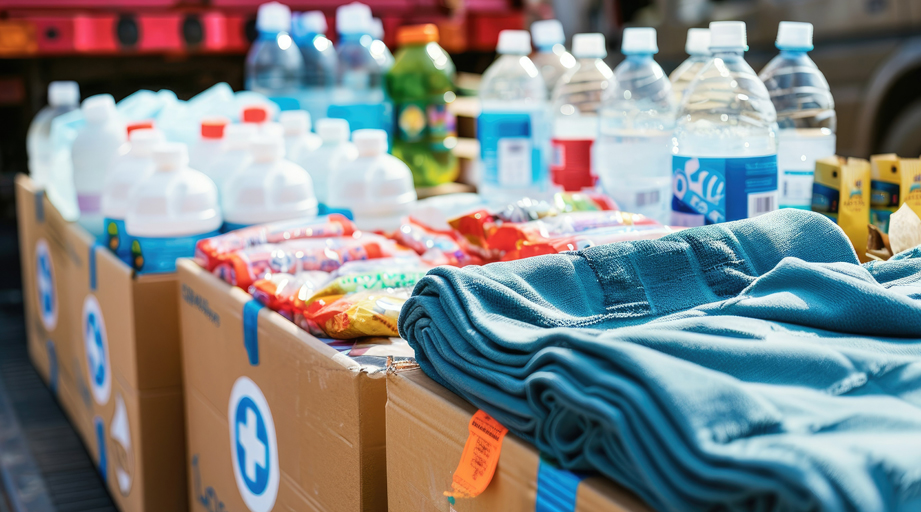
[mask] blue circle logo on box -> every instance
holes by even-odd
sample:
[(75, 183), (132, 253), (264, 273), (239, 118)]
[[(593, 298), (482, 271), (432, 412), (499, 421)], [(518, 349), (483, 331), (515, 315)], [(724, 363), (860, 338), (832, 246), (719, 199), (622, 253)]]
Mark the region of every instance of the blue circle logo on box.
[(276, 436), (273, 419), (266, 400), (258, 386), (249, 377), (239, 377), (235, 383), (231, 391), (228, 415), (232, 461), (235, 478), (241, 497), (251, 512), (268, 512), (273, 508), (277, 495), (280, 477)]
[(55, 329), (58, 315), (58, 305), (55, 285), (53, 264), (49, 248), (46, 240), (42, 238), (36, 242), (36, 276), (37, 292), (39, 303), (39, 310), (41, 319), (44, 326), (47, 331), (51, 331)]
[(100, 405), (105, 405), (108, 401), (111, 389), (111, 374), (109, 360), (109, 352), (104, 321), (98, 301), (93, 295), (88, 295), (84, 302), (83, 315), (83, 334), (88, 376), (91, 390), (95, 400)]

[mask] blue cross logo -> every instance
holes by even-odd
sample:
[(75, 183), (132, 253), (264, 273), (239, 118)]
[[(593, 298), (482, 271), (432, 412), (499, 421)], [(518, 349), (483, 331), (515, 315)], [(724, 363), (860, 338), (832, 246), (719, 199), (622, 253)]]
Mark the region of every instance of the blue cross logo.
[(97, 386), (102, 386), (105, 382), (106, 373), (105, 358), (105, 348), (99, 324), (98, 318), (92, 311), (87, 315), (86, 322), (87, 330), (85, 337), (87, 348), (87, 355), (92, 373), (91, 377)]
[(256, 405), (250, 397), (246, 396), (240, 400), (236, 410), (235, 420), (235, 441), (237, 445), (237, 464), (243, 471), (244, 481), (249, 491), (256, 495), (260, 495), (265, 492), (269, 479), (269, 451), (268, 438), (265, 423)]
[(50, 331), (55, 329), (57, 320), (57, 300), (54, 279), (54, 275), (53, 264), (47, 242), (43, 239), (39, 239), (36, 245), (36, 253), (35, 257), (36, 269), (36, 281), (40, 316), (46, 330)]

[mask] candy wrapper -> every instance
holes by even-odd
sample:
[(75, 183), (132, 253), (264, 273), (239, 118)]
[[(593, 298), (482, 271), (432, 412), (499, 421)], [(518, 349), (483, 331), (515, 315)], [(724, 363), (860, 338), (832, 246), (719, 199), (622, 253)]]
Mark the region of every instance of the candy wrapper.
[(291, 240), (351, 236), (356, 230), (354, 224), (344, 216), (337, 214), (332, 214), (312, 219), (299, 219), (249, 227), (199, 241), (196, 247), (195, 259), (199, 265), (210, 271), (223, 264), (237, 251), (260, 245), (278, 243)]
[(413, 218), (407, 218), (402, 223), (400, 227), (391, 237), (400, 244), (413, 250), (421, 256), (423, 261), (433, 266), (442, 265), (463, 266), (473, 264), (484, 264), (484, 259), (474, 253), (474, 250), (466, 240), (452, 231), (439, 231), (427, 226)]
[(577, 235), (564, 236), (536, 242), (524, 241), (517, 250), (506, 253), (503, 257), (503, 261), (508, 261), (542, 255), (581, 250), (589, 247), (619, 242), (652, 239), (656, 239), (671, 233), (673, 229), (659, 225), (638, 225), (636, 226), (622, 226), (585, 231)]
[(397, 322), (403, 303), (411, 296), (412, 287), (395, 289), (362, 291), (345, 295), (332, 295), (317, 299), (310, 303), (302, 313), (296, 316), (296, 323), (316, 336), (326, 336), (339, 339), (349, 339), (368, 336), (399, 336)]
[(284, 273), (276, 273), (265, 279), (256, 280), (249, 288), (250, 294), (263, 305), (279, 313), (289, 320), (294, 320), (298, 304), (309, 299), (330, 280), (330, 274), (320, 271), (308, 271), (295, 275)]
[(402, 288), (412, 288), (428, 271), (431, 267), (416, 261), (398, 258), (385, 258), (385, 259), (346, 263), (340, 269), (328, 282), (325, 286), (315, 292), (310, 300), (330, 296), (347, 294), (371, 290), (382, 290)]
[(642, 215), (616, 211), (597, 211), (572, 213), (521, 224), (505, 223), (492, 229), (486, 238), (487, 247), (493, 251), (497, 251), (503, 255), (508, 252), (517, 250), (526, 242), (536, 243), (558, 238), (575, 235), (594, 229), (642, 226), (661, 227), (659, 223)]

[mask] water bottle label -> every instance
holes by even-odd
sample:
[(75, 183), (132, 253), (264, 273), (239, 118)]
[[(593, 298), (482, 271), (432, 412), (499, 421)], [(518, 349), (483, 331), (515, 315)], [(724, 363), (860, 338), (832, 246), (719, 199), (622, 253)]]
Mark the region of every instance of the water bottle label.
[(725, 158), (699, 158), (679, 156), (673, 157), (673, 197), (672, 202), (673, 222), (691, 226), (716, 223), (753, 217), (778, 209), (778, 179), (776, 155), (757, 157)]
[(176, 271), (176, 259), (194, 256), (196, 244), (199, 240), (216, 236), (220, 234), (219, 229), (215, 231), (199, 235), (194, 235), (182, 237), (133, 237), (131, 244), (132, 267), (139, 273), (167, 273)]
[(105, 218), (104, 223), (106, 235), (106, 243), (110, 250), (115, 253), (117, 257), (130, 266), (132, 265), (131, 244), (131, 239), (128, 235), (125, 228), (125, 221), (122, 219)]
[(493, 112), (483, 113), (479, 116), (477, 130), (481, 148), (481, 157), (484, 168), (484, 182), (505, 187), (516, 187), (529, 186), (542, 180), (544, 169), (541, 152), (542, 146), (540, 125), (542, 116), (540, 112)]
[(785, 170), (781, 172), (780, 189), (780, 195), (781, 199), (780, 203), (782, 207), (790, 207), (809, 208), (812, 196), (812, 187), (814, 179), (814, 170)]

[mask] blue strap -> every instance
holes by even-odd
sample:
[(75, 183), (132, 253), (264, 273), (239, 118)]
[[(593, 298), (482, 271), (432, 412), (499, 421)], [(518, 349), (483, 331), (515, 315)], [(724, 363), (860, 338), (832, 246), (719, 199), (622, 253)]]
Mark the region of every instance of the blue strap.
[(107, 481), (107, 457), (105, 441), (105, 427), (104, 422), (101, 417), (95, 415), (94, 420), (96, 435), (96, 439), (99, 452), (99, 459), (97, 469), (103, 480)]
[(584, 477), (556, 467), (545, 460), (541, 459), (538, 472), (535, 512), (571, 512), (575, 510), (578, 486)]
[(35, 211), (35, 216), (37, 223), (44, 223), (44, 210), (43, 199), (45, 194), (45, 190), (39, 190), (34, 193)]
[(248, 355), (250, 364), (256, 367), (259, 363), (258, 342), (258, 315), (263, 305), (256, 300), (250, 300), (244, 305), (243, 312), (244, 345)]
[(89, 247), (88, 261), (89, 279), (89, 286), (91, 291), (96, 291), (97, 287), (97, 274), (96, 255), (96, 251), (97, 247), (101, 247), (99, 244), (95, 243)]

